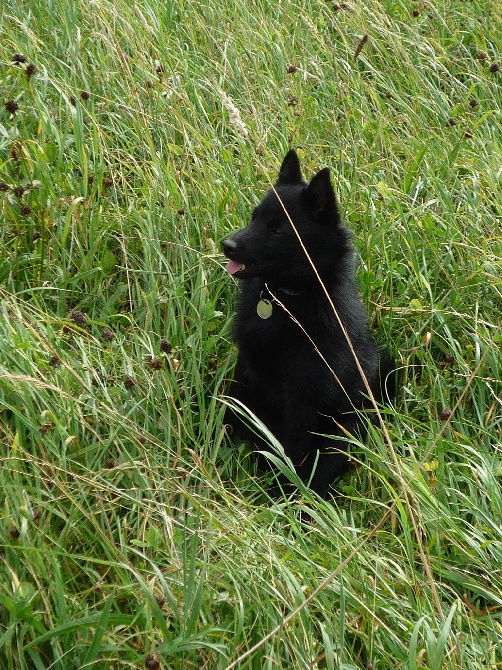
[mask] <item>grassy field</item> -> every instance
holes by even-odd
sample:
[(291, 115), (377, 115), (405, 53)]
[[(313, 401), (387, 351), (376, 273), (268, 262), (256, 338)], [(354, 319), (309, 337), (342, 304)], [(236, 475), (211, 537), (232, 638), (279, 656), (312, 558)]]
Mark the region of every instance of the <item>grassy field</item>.
[[(502, 10), (498, 0), (365, 1), (357, 2), (230, 0), (220, 4), (166, 0), (30, 0), (3, 0), (0, 12), (0, 579), (0, 666), (2, 670), (157, 669), (469, 670), (502, 668), (502, 197)], [(374, 428), (366, 443), (351, 447), (355, 468), (338, 485), (339, 494), (324, 503), (305, 490), (291, 500), (271, 501), (246, 449), (231, 447), (223, 427), (224, 396), (236, 357), (229, 334), (237, 283), (225, 273), (220, 240), (246, 222), (290, 146), (298, 148), (306, 176), (329, 165), (346, 220), (355, 233), (361, 291), (376, 332), (398, 352), (405, 388), (385, 416), (387, 432)]]

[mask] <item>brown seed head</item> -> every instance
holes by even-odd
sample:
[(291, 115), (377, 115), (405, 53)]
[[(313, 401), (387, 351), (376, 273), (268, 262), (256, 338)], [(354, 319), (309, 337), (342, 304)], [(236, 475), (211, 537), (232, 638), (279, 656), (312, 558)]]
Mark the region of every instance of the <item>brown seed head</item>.
[(364, 46), (368, 40), (368, 34), (363, 35), (363, 36), (358, 44), (354, 53), (354, 61), (358, 57), (364, 47)]
[(443, 409), (440, 414), (440, 418), (442, 421), (446, 421), (449, 420), (452, 414), (452, 410), (449, 408), (443, 408)]
[(448, 123), (450, 126), (454, 126), (456, 125), (456, 121), (453, 117), (449, 117), (448, 119)]
[(15, 186), (12, 190), (14, 194), (17, 198), (21, 198), (23, 195), (25, 190), (23, 186), (21, 185)]
[(70, 315), (75, 324), (82, 327), (86, 325), (87, 323), (87, 318), (85, 314), (80, 311), (77, 310), (73, 310)]
[(164, 605), (166, 601), (165, 597), (161, 594), (159, 594), (155, 596), (155, 599), (159, 607), (162, 608)]
[(28, 205), (23, 205), (20, 210), (20, 214), (24, 217), (29, 215), (32, 211), (32, 208)]
[(0, 181), (0, 191), (4, 191), (4, 192), (9, 190), (10, 188), (10, 186), (4, 181)]
[(52, 367), (56, 367), (60, 365), (62, 363), (57, 355), (52, 355), (49, 361), (49, 365)]
[(145, 657), (145, 668), (148, 670), (160, 670), (160, 657), (159, 653), (155, 652), (148, 652)]
[(127, 389), (131, 389), (132, 388), (136, 385), (136, 381), (130, 376), (126, 376), (123, 380), (124, 385)]
[(46, 422), (40, 425), (40, 433), (43, 435), (47, 434), (50, 431), (54, 428), (53, 424), (50, 422)]
[(18, 103), (14, 100), (8, 100), (5, 104), (6, 109), (9, 113), (14, 114), (19, 108), (19, 107)]
[(172, 350), (172, 345), (168, 340), (164, 339), (162, 339), (160, 343), (160, 350), (161, 352), (166, 354), (170, 354)]
[(85, 91), (81, 91), (80, 96), (82, 100), (87, 101), (89, 98), (90, 97), (90, 93), (84, 90)]
[(27, 59), (24, 55), (19, 53), (15, 53), (12, 58), (12, 62), (19, 64), (20, 63), (24, 63), (28, 60)]
[(478, 51), (476, 56), (478, 60), (484, 60), (488, 59), (488, 55), (486, 52), (482, 51)]
[(163, 365), (162, 360), (155, 356), (151, 358), (151, 359), (148, 363), (149, 366), (154, 370), (158, 370), (162, 369)]
[(31, 78), (36, 72), (36, 67), (34, 64), (30, 63), (31, 64), (28, 64), (25, 71), (28, 78)]
[(108, 328), (103, 328), (101, 332), (101, 335), (105, 341), (111, 341), (115, 339), (115, 333)]
[(298, 67), (294, 65), (290, 65), (287, 70), (288, 74), (292, 74), (297, 72), (299, 68)]
[(490, 66), (490, 71), (491, 73), (495, 73), (499, 71), (500, 69), (500, 67), (499, 63), (495, 62), (493, 62)]

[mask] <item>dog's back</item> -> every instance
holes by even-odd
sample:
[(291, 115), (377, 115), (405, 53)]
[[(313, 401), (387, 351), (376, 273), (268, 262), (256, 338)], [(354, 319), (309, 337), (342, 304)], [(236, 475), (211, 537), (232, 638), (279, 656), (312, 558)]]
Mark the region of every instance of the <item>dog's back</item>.
[[(331, 482), (347, 468), (346, 442), (322, 435), (339, 436), (348, 433), (364, 433), (366, 422), (359, 412), (372, 405), (367, 398), (372, 394), (377, 402), (382, 400), (381, 381), (391, 374), (394, 367), (391, 357), (380, 352), (369, 329), (366, 312), (361, 302), (354, 282), (353, 251), (349, 231), (342, 225), (328, 170), (322, 170), (308, 184), (302, 180), (298, 156), (291, 150), (284, 159), (276, 186), (265, 197), (255, 210), (250, 224), (225, 241), (223, 247), (230, 261), (226, 270), (242, 280), (238, 306), (234, 324), (234, 339), (240, 351), (230, 394), (249, 408), (275, 435), (305, 481), (310, 480), (313, 464), (317, 461), (317, 468), (311, 479), (311, 487), (324, 496)], [(235, 416), (229, 421), (239, 433), (249, 437), (240, 421)], [(256, 446), (264, 447), (254, 435)]]

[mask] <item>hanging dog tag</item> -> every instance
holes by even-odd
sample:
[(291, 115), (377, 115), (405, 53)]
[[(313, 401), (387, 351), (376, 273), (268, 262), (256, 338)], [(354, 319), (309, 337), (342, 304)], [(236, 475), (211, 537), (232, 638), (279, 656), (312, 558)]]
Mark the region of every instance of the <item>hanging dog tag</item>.
[(273, 310), (273, 306), (271, 302), (266, 299), (261, 299), (257, 304), (257, 313), (260, 318), (265, 319), (269, 319), (272, 314)]

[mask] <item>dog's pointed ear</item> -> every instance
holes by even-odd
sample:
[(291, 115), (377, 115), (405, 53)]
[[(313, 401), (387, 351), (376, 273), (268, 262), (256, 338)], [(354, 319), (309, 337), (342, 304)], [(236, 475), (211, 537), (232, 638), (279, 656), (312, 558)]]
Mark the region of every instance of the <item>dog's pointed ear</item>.
[(338, 221), (338, 211), (336, 198), (330, 177), (330, 172), (329, 168), (324, 168), (313, 177), (306, 191), (309, 201), (317, 214), (322, 214), (330, 212), (334, 212)]
[(300, 164), (298, 156), (295, 150), (293, 149), (286, 154), (281, 166), (277, 183), (278, 185), (295, 184), (299, 184), (302, 182), (302, 178)]

